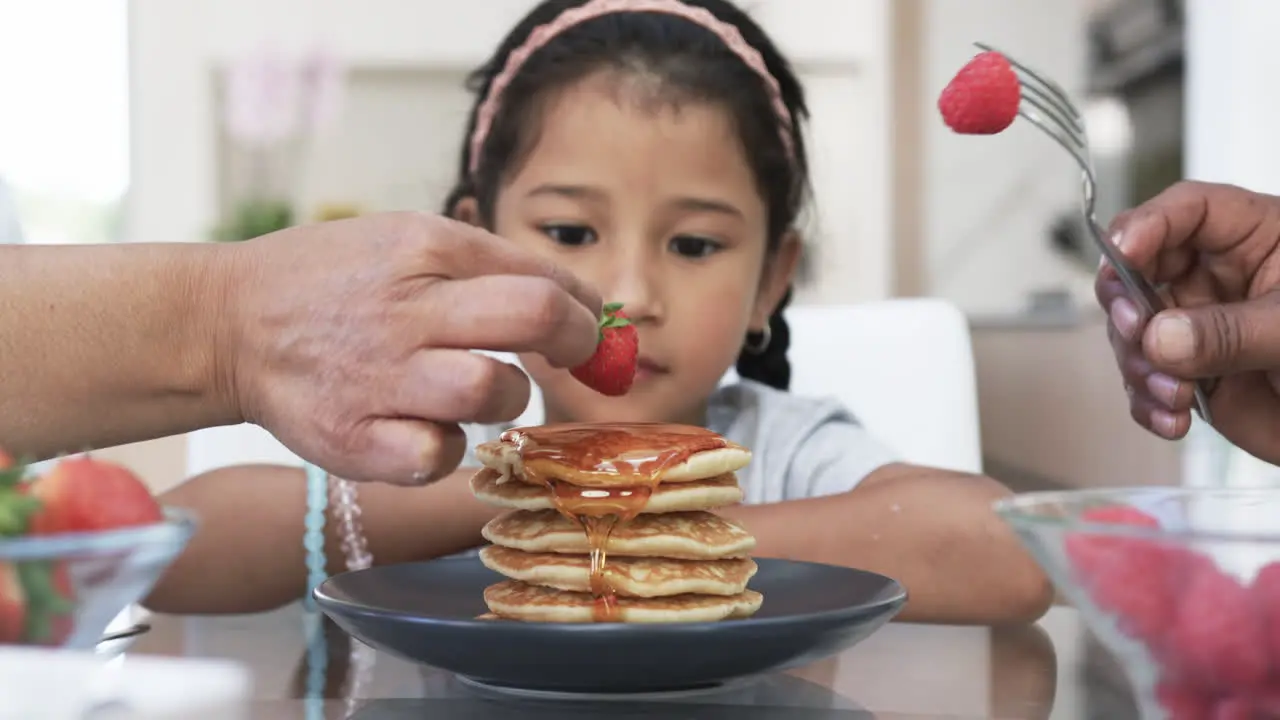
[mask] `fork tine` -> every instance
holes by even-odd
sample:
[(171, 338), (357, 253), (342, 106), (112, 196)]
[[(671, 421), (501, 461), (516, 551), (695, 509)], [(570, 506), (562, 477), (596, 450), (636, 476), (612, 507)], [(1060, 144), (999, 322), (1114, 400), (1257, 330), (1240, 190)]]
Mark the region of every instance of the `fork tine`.
[(1020, 112), (1057, 141), (1075, 157), (1082, 162), (1082, 168), (1088, 172), (1091, 166), (1089, 160), (1087, 131), (1080, 113), (1069, 97), (1056, 82), (1017, 61), (1008, 55), (988, 44), (977, 41), (976, 46), (983, 50), (999, 53), (1007, 59), (1014, 68), (1020, 82), (1022, 99), (1030, 107), (1030, 112)]
[(1019, 73), (1018, 77), (1022, 86), (1024, 98), (1031, 95), (1047, 105), (1052, 107), (1054, 114), (1060, 116), (1065, 124), (1075, 132), (1083, 135), (1087, 133), (1084, 121), (1076, 107), (1068, 101), (1063, 101), (1057, 94), (1050, 91), (1035, 77)]
[(1012, 66), (1035, 79), (1041, 84), (1065, 106), (1074, 110), (1075, 106), (1069, 95), (1058, 83), (1047, 76), (1019, 62), (1011, 56), (986, 43), (976, 41), (975, 46), (986, 51), (997, 52), (1006, 58)]
[[(1063, 117), (1061, 109), (1035, 92), (1024, 92), (1022, 99), (1024, 103), (1038, 110), (1047, 118), (1060, 127), (1063, 132), (1082, 148), (1088, 145), (1087, 135), (1083, 128), (1079, 128)], [(1024, 87), (1024, 91), (1030, 89)]]
[(1083, 147), (1057, 123), (1046, 119), (1043, 115), (1033, 109), (1024, 108), (1019, 110), (1019, 114), (1064, 148), (1078, 164), (1083, 172), (1092, 180), (1093, 175), (1087, 150)]
[(1021, 63), (1007, 54), (985, 43), (978, 42), (974, 44), (981, 49), (999, 53), (1015, 68), (1024, 87), (1028, 89), (1034, 88), (1035, 92), (1046, 101), (1058, 107), (1070, 125), (1080, 132), (1085, 132), (1083, 116), (1064, 89), (1055, 81), (1043, 74)]

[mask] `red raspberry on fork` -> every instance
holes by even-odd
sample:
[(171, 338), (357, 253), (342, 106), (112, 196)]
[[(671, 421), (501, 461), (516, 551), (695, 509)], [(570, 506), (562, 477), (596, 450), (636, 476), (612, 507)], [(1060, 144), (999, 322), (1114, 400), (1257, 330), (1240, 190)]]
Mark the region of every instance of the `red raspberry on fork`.
[(953, 131), (962, 134), (997, 134), (1011, 125), (1016, 118), (1021, 100), (1021, 85), (1010, 61), (998, 52), (986, 51), (972, 58), (954, 77), (943, 90), (938, 99), (938, 107), (944, 121)]

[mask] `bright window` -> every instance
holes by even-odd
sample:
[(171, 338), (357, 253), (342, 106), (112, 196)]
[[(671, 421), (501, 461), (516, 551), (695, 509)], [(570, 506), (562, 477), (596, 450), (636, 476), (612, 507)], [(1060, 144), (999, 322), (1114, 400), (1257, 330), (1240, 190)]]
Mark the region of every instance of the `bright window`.
[(76, 243), (116, 241), (118, 220), (129, 177), (128, 112), (128, 0), (41, 0), (0, 3), (0, 179), (9, 187), (27, 243)]

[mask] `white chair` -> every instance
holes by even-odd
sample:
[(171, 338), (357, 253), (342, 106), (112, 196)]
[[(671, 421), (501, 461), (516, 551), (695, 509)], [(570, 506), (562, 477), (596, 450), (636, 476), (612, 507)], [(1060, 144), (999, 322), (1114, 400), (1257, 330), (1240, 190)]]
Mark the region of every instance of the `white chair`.
[(953, 304), (928, 298), (892, 300), (844, 306), (797, 306), (785, 312), (791, 334), (792, 392), (812, 396), (837, 397), (870, 431), (910, 463), (973, 473), (981, 473), (982, 463), (974, 361), (967, 319)]
[[(981, 455), (974, 364), (967, 321), (957, 308), (945, 301), (930, 299), (903, 299), (844, 306), (798, 306), (786, 310), (791, 333), (792, 392), (813, 396), (830, 396), (840, 399), (871, 432), (911, 463), (969, 472), (981, 472)], [(188, 472), (190, 476), (226, 465), (258, 462), (301, 465), (301, 461), (261, 428), (247, 425), (200, 430), (189, 435)], [(516, 422), (537, 425), (542, 419), (541, 397), (535, 386), (528, 409)], [(724, 381), (731, 382), (736, 376), (731, 370)]]

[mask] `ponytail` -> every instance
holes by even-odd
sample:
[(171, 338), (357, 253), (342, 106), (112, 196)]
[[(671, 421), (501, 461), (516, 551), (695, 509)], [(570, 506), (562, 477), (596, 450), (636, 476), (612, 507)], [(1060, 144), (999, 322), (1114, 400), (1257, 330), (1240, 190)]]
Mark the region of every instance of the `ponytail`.
[[(789, 330), (783, 314), (792, 297), (792, 289), (790, 287), (775, 308), (768, 321), (769, 333), (749, 333), (746, 345), (740, 354), (736, 364), (737, 373), (742, 378), (756, 381), (777, 389), (785, 391), (789, 389), (791, 370), (787, 355), (789, 344)], [(766, 339), (769, 343), (761, 348)]]

